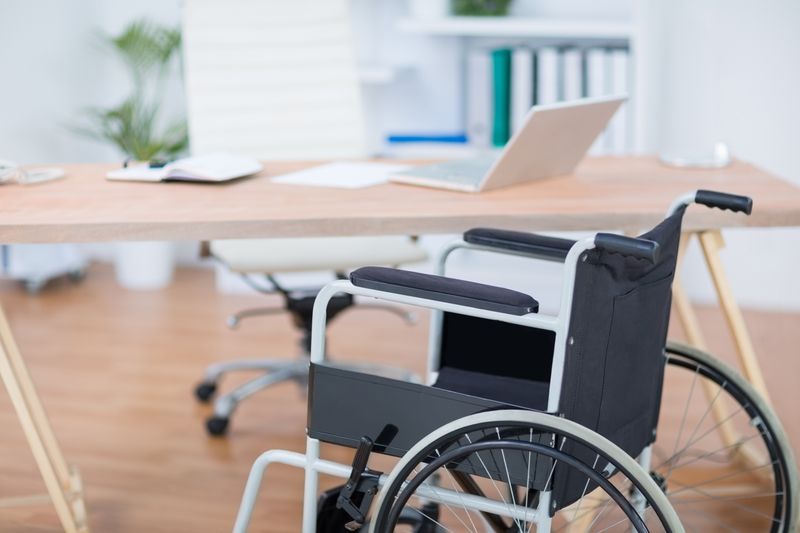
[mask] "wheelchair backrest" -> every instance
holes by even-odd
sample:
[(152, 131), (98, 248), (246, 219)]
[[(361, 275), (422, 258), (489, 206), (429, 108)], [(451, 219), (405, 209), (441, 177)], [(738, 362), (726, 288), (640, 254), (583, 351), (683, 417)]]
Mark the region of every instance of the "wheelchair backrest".
[[(595, 249), (587, 251), (578, 263), (567, 339), (559, 405), (560, 414), (604, 436), (635, 457), (655, 439), (665, 362), (664, 355), (671, 300), (671, 286), (675, 273), (684, 207), (640, 237), (659, 243), (660, 254), (656, 263)], [(555, 336), (548, 331), (445, 313), (442, 322), (439, 366), (526, 379), (535, 382), (549, 382)], [(575, 501), (586, 487), (586, 478), (569, 473), (568, 469), (557, 468), (553, 480), (554, 500), (559, 507)], [(582, 450), (564, 450), (579, 455)]]
[(656, 263), (595, 249), (586, 252), (578, 263), (567, 344), (559, 410), (564, 416), (601, 434), (635, 457), (653, 439), (658, 416), (665, 363), (664, 354), (671, 302), (671, 285), (675, 274), (684, 208), (680, 210), (640, 237), (659, 243), (659, 258)]
[[(671, 286), (675, 273), (684, 207), (641, 237), (658, 243), (660, 248), (659, 258), (655, 263), (594, 249), (585, 253), (585, 262), (582, 257), (577, 268), (559, 407), (564, 416), (604, 436), (635, 458), (655, 438), (665, 366), (664, 351), (669, 320), (671, 299)], [(556, 468), (554, 473), (552, 502), (558, 509), (576, 501), (589, 486), (585, 477), (565, 468)], [(588, 451), (569, 444), (564, 451), (593, 460)]]

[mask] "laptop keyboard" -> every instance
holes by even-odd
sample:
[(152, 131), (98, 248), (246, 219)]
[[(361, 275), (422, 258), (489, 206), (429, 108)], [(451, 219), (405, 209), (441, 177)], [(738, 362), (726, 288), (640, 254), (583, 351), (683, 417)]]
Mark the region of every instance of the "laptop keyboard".
[(471, 185), (477, 185), (491, 167), (498, 157), (497, 154), (489, 154), (471, 158), (459, 159), (446, 162), (429, 165), (420, 166), (396, 173), (402, 175), (407, 175), (422, 178), (434, 179), (438, 181)]

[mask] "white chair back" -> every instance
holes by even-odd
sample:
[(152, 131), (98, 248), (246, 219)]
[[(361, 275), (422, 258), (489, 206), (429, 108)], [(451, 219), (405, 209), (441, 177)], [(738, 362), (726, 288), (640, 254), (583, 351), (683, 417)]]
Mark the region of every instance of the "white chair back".
[(191, 148), (194, 154), (222, 151), (265, 159), (301, 160), (363, 157), (366, 153), (362, 106), (347, 0), (186, 0), (183, 21), (185, 75)]

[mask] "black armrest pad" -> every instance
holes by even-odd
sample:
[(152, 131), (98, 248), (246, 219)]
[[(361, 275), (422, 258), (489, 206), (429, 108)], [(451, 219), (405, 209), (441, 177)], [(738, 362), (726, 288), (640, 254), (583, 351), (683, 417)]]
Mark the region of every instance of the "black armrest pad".
[(464, 233), (463, 237), (464, 241), (472, 244), (499, 249), (508, 250), (554, 260), (563, 261), (566, 257), (569, 250), (576, 241), (572, 240), (545, 236), (524, 232), (486, 228), (474, 228)]
[(355, 286), (471, 307), (521, 316), (538, 311), (538, 302), (530, 296), (517, 291), (468, 281), (383, 267), (363, 267), (350, 273), (350, 280)]

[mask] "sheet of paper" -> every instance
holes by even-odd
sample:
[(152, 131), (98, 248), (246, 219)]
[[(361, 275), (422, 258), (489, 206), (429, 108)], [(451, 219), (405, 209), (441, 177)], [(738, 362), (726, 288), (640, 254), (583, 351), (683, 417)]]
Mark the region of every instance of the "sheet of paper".
[(354, 189), (367, 187), (387, 182), (390, 174), (407, 169), (408, 165), (368, 162), (334, 162), (287, 174), (273, 177), (271, 181), (284, 184)]

